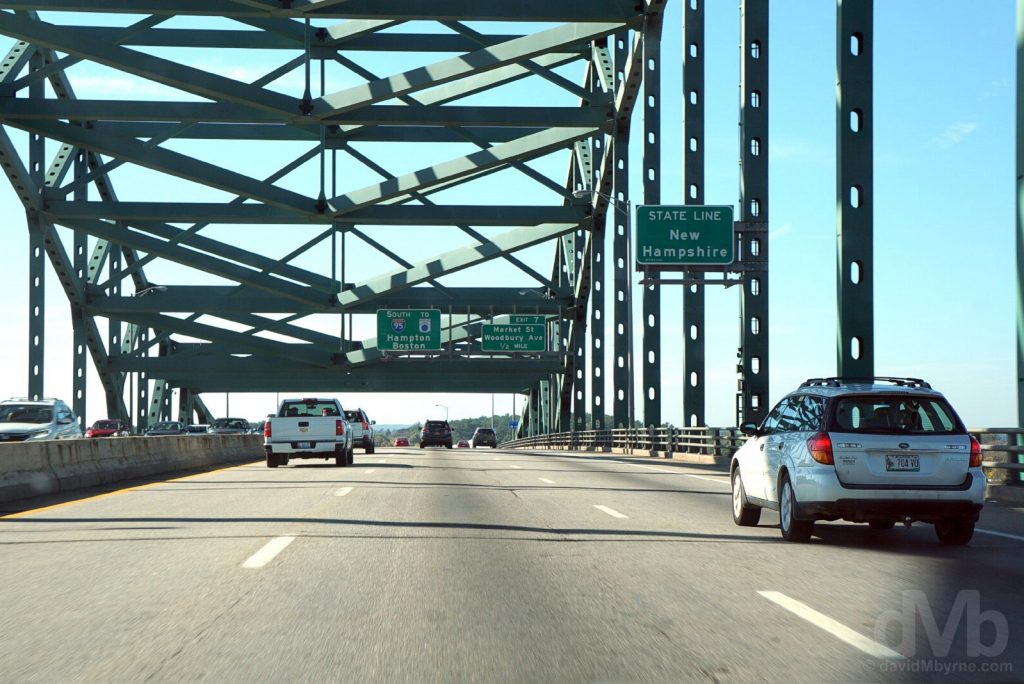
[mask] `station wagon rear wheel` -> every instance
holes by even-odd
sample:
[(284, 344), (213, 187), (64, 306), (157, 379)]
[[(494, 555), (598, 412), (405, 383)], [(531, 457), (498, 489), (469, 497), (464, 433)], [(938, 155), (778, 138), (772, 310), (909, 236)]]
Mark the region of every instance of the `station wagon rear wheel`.
[(972, 538), (975, 526), (975, 521), (961, 518), (954, 518), (939, 521), (935, 523), (935, 532), (941, 545), (955, 546), (964, 545), (968, 543)]

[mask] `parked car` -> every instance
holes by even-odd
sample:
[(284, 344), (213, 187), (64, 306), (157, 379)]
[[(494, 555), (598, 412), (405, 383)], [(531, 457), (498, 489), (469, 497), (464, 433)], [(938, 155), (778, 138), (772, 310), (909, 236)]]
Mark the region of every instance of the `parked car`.
[(236, 434), (247, 434), (251, 431), (247, 420), (239, 418), (220, 418), (213, 421), (210, 425), (208, 430), (209, 434), (217, 434), (221, 435)]
[(344, 417), (344, 410), (338, 400), (329, 398), (298, 398), (282, 400), (276, 415), (270, 416), (264, 426), (264, 445), (267, 467), (274, 468), (287, 464), (291, 458), (313, 458), (334, 459), (336, 466), (341, 467), (353, 465), (354, 460), (351, 428)]
[(456, 448), (469, 448), (470, 446), (469, 441), (464, 439), (460, 439), (457, 443)]
[(477, 427), (471, 439), (471, 444), (472, 448), (488, 446), (495, 448), (497, 447), (497, 441), (495, 432), (492, 428), (482, 427)]
[(375, 421), (370, 420), (363, 409), (359, 408), (357, 409), (344, 411), (345, 418), (351, 427), (353, 432), (353, 442), (356, 447), (360, 447), (364, 449), (364, 453), (369, 454), (374, 454), (374, 429)]
[(420, 449), (429, 446), (444, 446), (450, 449), (453, 445), (452, 438), (452, 429), (446, 420), (429, 420), (425, 422), (420, 434)]
[(209, 425), (205, 424), (192, 424), (186, 426), (186, 432), (190, 435), (201, 435), (208, 434)]
[(878, 531), (892, 528), (897, 523), (927, 522), (933, 524), (940, 544), (961, 546), (970, 540), (984, 500), (986, 480), (981, 468), (982, 450), (943, 395), (922, 380), (910, 378), (879, 378), (851, 380), (828, 378), (808, 380), (780, 401), (759, 426), (749, 422), (740, 427), (749, 438), (732, 459), (730, 468), (734, 522), (744, 527), (757, 525), (762, 508), (779, 510), (781, 535), (788, 541), (808, 541), (816, 520), (865, 522)]
[(410, 445), (409, 439), (406, 437), (396, 437), (394, 440), (394, 447), (409, 447)]
[(184, 423), (177, 421), (162, 421), (155, 423), (145, 430), (145, 436), (155, 436), (184, 435), (187, 433)]
[(119, 420), (107, 419), (95, 421), (92, 426), (86, 430), (85, 436), (90, 438), (109, 437), (117, 437), (130, 435), (130, 430), (126, 423)]
[(12, 442), (57, 439), (82, 438), (83, 434), (77, 418), (69, 406), (60, 399), (49, 399), (33, 400), (25, 398), (15, 398), (0, 402), (0, 442)]

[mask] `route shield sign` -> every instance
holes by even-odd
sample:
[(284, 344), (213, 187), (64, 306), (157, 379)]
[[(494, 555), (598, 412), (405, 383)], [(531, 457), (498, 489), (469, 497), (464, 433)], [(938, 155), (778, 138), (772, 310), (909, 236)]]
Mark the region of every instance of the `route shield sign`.
[(731, 206), (685, 205), (681, 206), (641, 205), (637, 209), (635, 255), (638, 266), (728, 265), (734, 261), (735, 244), (733, 224), (733, 210)]
[(436, 309), (418, 310), (377, 309), (377, 335), (378, 349), (382, 351), (441, 351), (441, 311)]
[(509, 320), (523, 319), (524, 322), (511, 322), (507, 324), (482, 324), (481, 350), (485, 352), (494, 352), (531, 353), (542, 352), (546, 350), (546, 326), (543, 322), (543, 316), (520, 316), (512, 315)]

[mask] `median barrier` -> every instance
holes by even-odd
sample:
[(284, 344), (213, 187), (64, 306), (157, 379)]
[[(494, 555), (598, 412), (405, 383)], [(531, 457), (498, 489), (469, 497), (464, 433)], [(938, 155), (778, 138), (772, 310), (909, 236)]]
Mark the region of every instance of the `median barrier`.
[(138, 437), (60, 440), (0, 444), (0, 503), (128, 480), (139, 479), (170, 472), (198, 469), (223, 464), (262, 459), (262, 435), (202, 435), (198, 436)]

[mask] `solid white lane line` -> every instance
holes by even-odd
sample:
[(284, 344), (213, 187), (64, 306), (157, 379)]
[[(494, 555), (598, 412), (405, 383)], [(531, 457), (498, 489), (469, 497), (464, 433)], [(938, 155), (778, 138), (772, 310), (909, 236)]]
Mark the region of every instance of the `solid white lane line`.
[(882, 659), (904, 659), (903, 655), (875, 641), (868, 638), (825, 615), (816, 611), (805, 604), (789, 597), (781, 592), (769, 591), (758, 591), (757, 593), (789, 611), (868, 655)]
[(243, 563), (244, 568), (254, 569), (261, 568), (266, 565), (271, 561), (292, 542), (295, 540), (295, 536), (284, 536), (273, 539)]
[(345, 487), (340, 489), (335, 492), (335, 496), (339, 496), (339, 497), (347, 495), (353, 491), (353, 487)]
[(553, 481), (542, 477), (543, 478), (539, 478), (539, 480), (545, 483), (550, 484), (557, 484)]
[(516, 469), (521, 469), (521, 467), (513, 464), (512, 466), (511, 464), (511, 468)]
[(976, 532), (1002, 537), (1012, 539), (1019, 541), (1024, 541), (1024, 536), (1015, 535), (996, 531), (982, 529), (976, 528), (975, 531)]
[(687, 476), (692, 478), (704, 480), (731, 487), (731, 483), (727, 480), (691, 474), (686, 474)]
[(371, 474), (376, 471), (374, 470), (376, 469), (369, 469), (364, 471), (365, 474)]
[(606, 506), (600, 505), (594, 505), (594, 507), (611, 516), (616, 518), (625, 519), (629, 517), (617, 511)]

